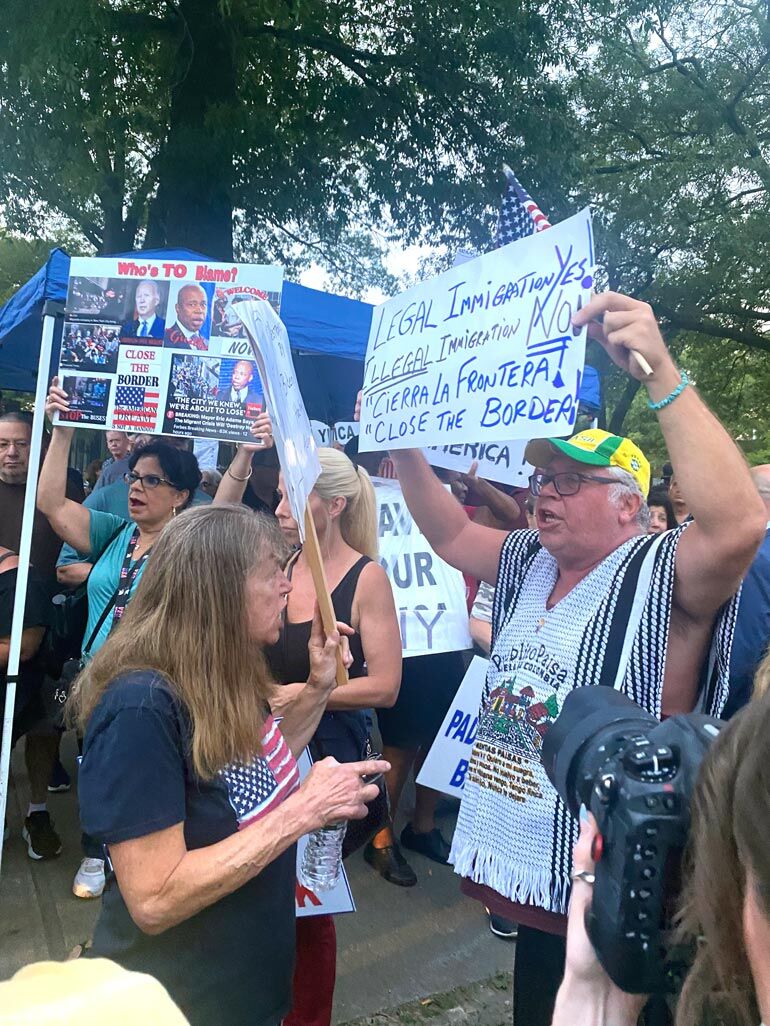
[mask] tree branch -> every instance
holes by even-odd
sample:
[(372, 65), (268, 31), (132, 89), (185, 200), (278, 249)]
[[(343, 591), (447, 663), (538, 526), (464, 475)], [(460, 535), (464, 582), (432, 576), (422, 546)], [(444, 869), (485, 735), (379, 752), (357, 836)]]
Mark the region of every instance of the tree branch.
[(721, 324), (701, 317), (697, 314), (673, 310), (656, 302), (656, 309), (670, 324), (674, 329), (699, 333), (715, 338), (735, 341), (748, 347), (770, 353), (770, 333), (764, 333)]

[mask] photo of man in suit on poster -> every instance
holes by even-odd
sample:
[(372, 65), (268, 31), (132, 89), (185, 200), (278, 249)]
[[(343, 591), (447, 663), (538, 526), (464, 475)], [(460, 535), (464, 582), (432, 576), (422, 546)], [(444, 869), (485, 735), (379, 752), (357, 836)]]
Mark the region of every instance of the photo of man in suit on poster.
[(158, 283), (151, 279), (144, 279), (136, 285), (132, 303), (127, 312), (127, 319), (121, 328), (121, 338), (140, 338), (163, 339), (165, 328), (165, 306), (167, 298), (168, 287), (166, 283)]
[(172, 326), (165, 330), (163, 347), (183, 350), (208, 351), (208, 339), (210, 295), (200, 284), (191, 284), (182, 285), (177, 294), (175, 307), (176, 319)]
[(242, 411), (248, 416), (256, 416), (264, 406), (264, 397), (256, 363), (246, 360), (237, 360), (233, 361), (222, 359), (217, 398), (229, 402), (238, 402), (241, 406)]

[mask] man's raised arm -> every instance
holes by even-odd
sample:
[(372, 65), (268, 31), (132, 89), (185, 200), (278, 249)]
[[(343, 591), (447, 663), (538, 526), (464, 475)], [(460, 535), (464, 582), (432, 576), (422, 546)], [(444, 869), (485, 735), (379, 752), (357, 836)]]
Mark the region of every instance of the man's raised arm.
[[(662, 338), (650, 305), (611, 292), (596, 297), (573, 318), (576, 325), (589, 324), (589, 332), (600, 342), (614, 362), (646, 385), (650, 407), (656, 411), (678, 482), (694, 522), (686, 531), (678, 547), (674, 603), (695, 621), (713, 618), (714, 613), (737, 589), (766, 531), (766, 513), (741, 452), (676, 366)], [(648, 362), (654, 373), (645, 378), (629, 351), (638, 351)]]
[(420, 450), (397, 450), (390, 453), (406, 503), (413, 518), (435, 552), (448, 563), (463, 572), (496, 585), (501, 548), (507, 533), (479, 525), (469, 520), (462, 507), (438, 479)]

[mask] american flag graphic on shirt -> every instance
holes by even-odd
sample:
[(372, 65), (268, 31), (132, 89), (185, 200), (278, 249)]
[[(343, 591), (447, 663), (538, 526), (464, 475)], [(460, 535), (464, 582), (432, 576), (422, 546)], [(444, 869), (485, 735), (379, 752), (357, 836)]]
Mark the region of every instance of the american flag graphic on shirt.
[(269, 716), (266, 722), (262, 740), (262, 754), (248, 763), (235, 762), (219, 772), (227, 786), (229, 801), (236, 815), (240, 829), (258, 820), (274, 809), (299, 786), (300, 779), (297, 764), (273, 717)]
[(113, 427), (117, 429), (148, 431), (154, 430), (160, 396), (158, 392), (139, 386), (119, 385), (116, 390), (115, 399), (115, 407), (113, 413)]

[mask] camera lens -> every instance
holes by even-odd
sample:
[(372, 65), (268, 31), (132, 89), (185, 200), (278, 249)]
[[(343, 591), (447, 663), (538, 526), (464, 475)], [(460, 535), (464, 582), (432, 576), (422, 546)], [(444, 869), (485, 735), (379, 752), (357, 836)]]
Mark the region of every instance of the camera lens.
[(591, 790), (600, 768), (629, 737), (641, 734), (657, 724), (657, 720), (624, 695), (608, 687), (588, 687), (576, 688), (566, 696), (559, 716), (545, 735), (541, 755), (542, 763), (550, 780), (565, 803), (576, 817), (581, 804), (589, 805)]

